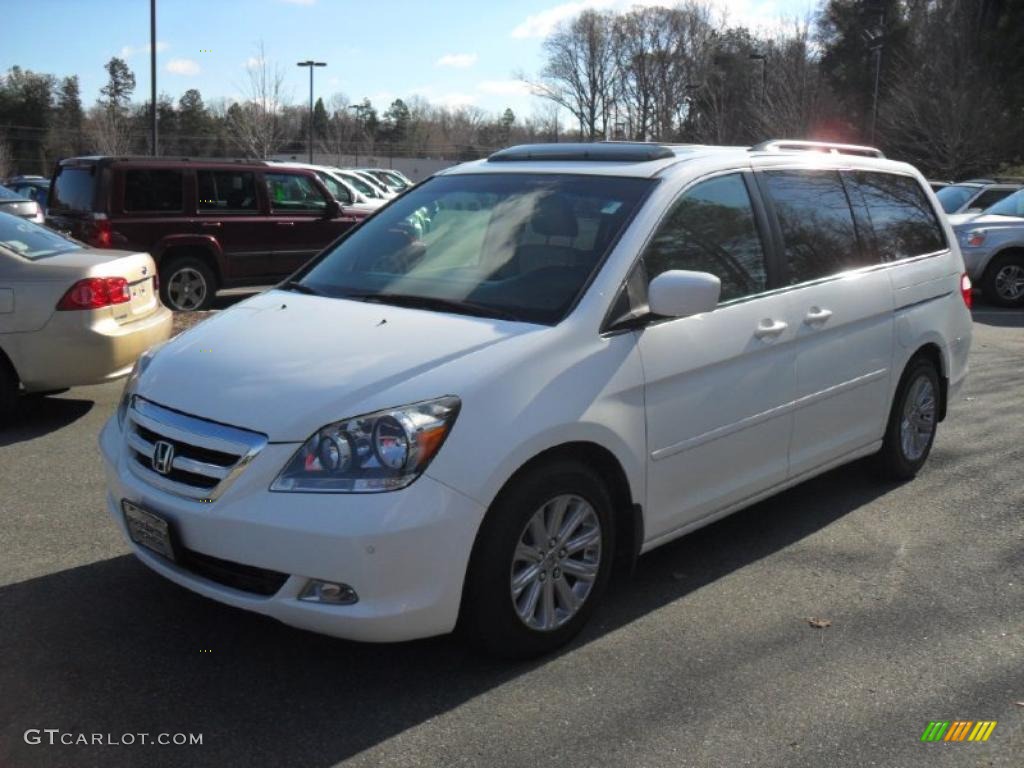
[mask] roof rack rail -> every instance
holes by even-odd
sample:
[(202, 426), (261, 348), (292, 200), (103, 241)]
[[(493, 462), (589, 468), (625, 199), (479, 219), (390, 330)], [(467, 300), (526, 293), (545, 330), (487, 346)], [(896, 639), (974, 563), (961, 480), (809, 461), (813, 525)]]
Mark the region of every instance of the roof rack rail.
[(789, 150), (804, 151), (813, 151), (881, 158), (886, 157), (882, 151), (874, 147), (819, 141), (795, 140), (768, 140), (750, 147), (750, 151), (785, 151)]
[(642, 162), (674, 158), (677, 154), (671, 149), (663, 145), (637, 142), (596, 142), (594, 143), (556, 143), (519, 145), (500, 150), (488, 157), (488, 162), (547, 161), (596, 161), (619, 162)]

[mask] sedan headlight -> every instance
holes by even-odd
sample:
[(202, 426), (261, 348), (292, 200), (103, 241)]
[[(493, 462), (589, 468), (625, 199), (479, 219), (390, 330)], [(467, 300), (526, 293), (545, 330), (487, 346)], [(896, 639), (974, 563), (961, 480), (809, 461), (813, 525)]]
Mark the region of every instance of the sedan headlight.
[(396, 490), (408, 486), (422, 473), (441, 447), (453, 424), (460, 408), (460, 400), (452, 395), (437, 399), (380, 411), (335, 422), (320, 429), (305, 442), (270, 486), (271, 491), (297, 492), (370, 493)]
[(154, 354), (165, 341), (144, 351), (136, 361), (131, 371), (126, 379), (116, 413), (119, 427), (123, 429), (126, 415), (137, 386), (139, 379), (152, 361)]

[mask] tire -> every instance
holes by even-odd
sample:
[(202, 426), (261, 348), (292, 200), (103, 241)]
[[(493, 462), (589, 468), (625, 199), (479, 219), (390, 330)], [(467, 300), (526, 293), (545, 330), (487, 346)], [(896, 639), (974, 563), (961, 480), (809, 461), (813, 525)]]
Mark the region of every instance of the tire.
[(982, 279), (982, 291), (987, 301), (1000, 307), (1024, 307), (1024, 252), (1013, 252), (997, 256), (986, 269)]
[[(606, 589), (614, 557), (614, 523), (611, 497), (600, 476), (584, 464), (570, 460), (556, 460), (529, 470), (512, 481), (494, 502), (481, 527), (468, 568), (459, 623), (459, 632), (477, 648), (489, 655), (512, 659), (527, 659), (545, 654), (569, 642), (585, 625)], [(571, 547), (550, 548), (551, 530), (542, 530), (549, 543), (543, 547), (535, 546), (537, 528), (530, 523), (546, 519), (550, 528), (560, 509), (565, 541), (588, 544), (572, 553)], [(514, 576), (523, 584), (516, 598), (513, 586)], [(582, 524), (569, 530), (565, 526), (576, 517)], [(523, 559), (521, 553), (530, 551), (531, 557)], [(593, 570), (592, 578), (580, 575)]]
[(192, 256), (173, 257), (160, 268), (160, 288), (161, 298), (165, 305), (175, 311), (189, 311), (206, 310), (211, 306), (217, 290), (217, 279), (211, 267), (202, 259)]
[(939, 374), (933, 362), (925, 357), (916, 357), (910, 361), (902, 377), (894, 399), (881, 450), (875, 456), (875, 465), (880, 475), (890, 480), (908, 480), (914, 478), (927, 459), (933, 444), (937, 427), (941, 393)]
[(6, 425), (12, 421), (20, 398), (20, 381), (12, 366), (2, 353), (0, 353), (0, 426)]

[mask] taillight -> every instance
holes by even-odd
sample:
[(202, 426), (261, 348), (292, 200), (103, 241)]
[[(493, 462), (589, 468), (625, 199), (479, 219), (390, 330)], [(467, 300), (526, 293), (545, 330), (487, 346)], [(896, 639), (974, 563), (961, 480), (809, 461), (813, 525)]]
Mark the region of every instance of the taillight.
[(112, 231), (111, 222), (107, 219), (94, 220), (92, 235), (90, 242), (93, 246), (104, 248), (110, 247), (112, 243)]
[(130, 301), (131, 296), (127, 280), (122, 277), (113, 277), (101, 278), (97, 277), (79, 280), (65, 293), (56, 306), (57, 311), (97, 309)]
[(962, 298), (967, 308), (971, 309), (973, 305), (972, 290), (972, 283), (967, 273), (966, 272), (961, 275), (960, 283), (960, 287)]

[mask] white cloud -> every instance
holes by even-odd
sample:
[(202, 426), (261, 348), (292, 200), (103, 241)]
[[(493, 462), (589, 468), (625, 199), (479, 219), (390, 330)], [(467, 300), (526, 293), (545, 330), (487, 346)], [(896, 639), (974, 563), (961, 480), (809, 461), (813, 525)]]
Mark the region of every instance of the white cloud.
[(409, 89), (409, 95), (422, 97), (433, 104), (452, 107), (475, 105), (478, 96), (470, 93), (442, 90), (431, 84)]
[(200, 66), (196, 61), (185, 58), (170, 59), (165, 68), (168, 73), (187, 76), (194, 76), (200, 74), (201, 70)]
[[(605, 10), (624, 12), (635, 6), (657, 6), (670, 7), (676, 4), (671, 0), (572, 0), (529, 16), (511, 31), (512, 38), (544, 38), (551, 34), (558, 25), (575, 17), (585, 10)], [(730, 23), (746, 25), (755, 29), (778, 27), (781, 13), (775, 0), (711, 0), (711, 5), (720, 17), (727, 18)]]
[(486, 80), (478, 83), (476, 87), (478, 91), (491, 95), (505, 95), (510, 96), (529, 95), (533, 92), (528, 84), (519, 80)]
[(435, 66), (459, 68), (466, 68), (475, 64), (478, 57), (476, 53), (462, 53), (458, 54), (446, 54), (442, 56), (435, 62)]
[[(135, 46), (127, 45), (123, 47), (120, 52), (121, 58), (126, 59), (130, 58), (138, 54), (144, 54), (148, 55), (150, 52), (150, 45), (146, 44), (141, 46)], [(156, 45), (156, 49), (158, 53), (166, 50), (170, 47), (168, 43), (159, 40)]]

